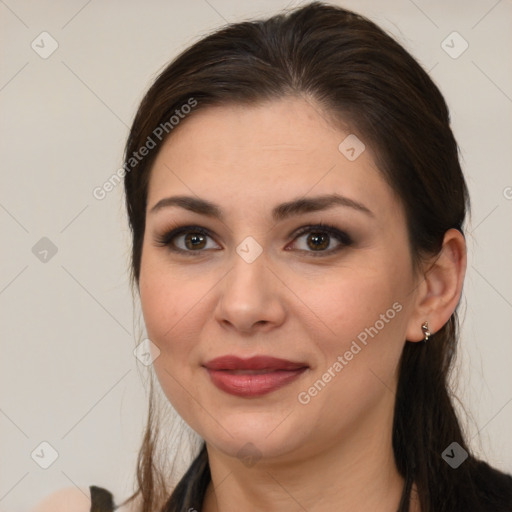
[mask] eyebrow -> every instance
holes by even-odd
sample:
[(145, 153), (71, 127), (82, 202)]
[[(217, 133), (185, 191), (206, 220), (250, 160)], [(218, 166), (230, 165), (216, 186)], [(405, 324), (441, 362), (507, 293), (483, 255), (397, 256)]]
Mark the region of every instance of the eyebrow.
[[(307, 198), (300, 198), (287, 202), (282, 203), (273, 208), (272, 213), (272, 217), (275, 222), (281, 221), (292, 216), (329, 209), (338, 206), (349, 207), (373, 217), (373, 212), (362, 203), (339, 194), (330, 194)], [(189, 196), (174, 196), (164, 198), (159, 201), (150, 209), (151, 215), (164, 208), (175, 206), (183, 208), (195, 213), (218, 219), (222, 221), (224, 217), (222, 210), (219, 206), (211, 202), (197, 197)]]

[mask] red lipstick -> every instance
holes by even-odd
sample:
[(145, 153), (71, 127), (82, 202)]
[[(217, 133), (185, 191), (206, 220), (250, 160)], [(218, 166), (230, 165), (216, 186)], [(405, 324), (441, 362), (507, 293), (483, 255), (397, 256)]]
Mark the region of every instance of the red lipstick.
[(256, 356), (248, 359), (244, 359), (231, 355), (213, 359), (204, 364), (214, 385), (220, 389), (230, 394), (242, 397), (257, 397), (274, 391), (290, 383), (301, 375), (309, 366), (303, 362), (299, 363), (267, 356)]

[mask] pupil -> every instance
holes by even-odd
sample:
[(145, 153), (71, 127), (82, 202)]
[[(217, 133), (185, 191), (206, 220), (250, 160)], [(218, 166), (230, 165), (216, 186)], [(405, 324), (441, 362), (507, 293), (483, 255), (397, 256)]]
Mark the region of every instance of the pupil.
[(197, 234), (191, 234), (187, 235), (186, 240), (186, 244), (189, 249), (192, 248), (197, 248), (200, 246), (203, 241), (204, 244), (204, 239), (203, 235), (199, 234), (195, 233)]
[[(324, 234), (320, 234), (316, 233), (318, 234), (312, 234), (308, 237), (308, 241), (314, 242), (312, 243), (314, 244), (309, 246), (312, 248), (319, 249), (325, 249), (328, 245), (328, 238), (329, 237)], [(322, 242), (323, 239), (323, 244)]]

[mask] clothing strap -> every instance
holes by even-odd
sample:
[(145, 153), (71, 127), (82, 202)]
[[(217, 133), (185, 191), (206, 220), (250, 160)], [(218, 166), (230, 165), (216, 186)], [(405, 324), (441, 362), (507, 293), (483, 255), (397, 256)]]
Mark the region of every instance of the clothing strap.
[(114, 508), (113, 497), (111, 493), (107, 490), (93, 485), (89, 487), (91, 496), (91, 507), (90, 512), (113, 512)]

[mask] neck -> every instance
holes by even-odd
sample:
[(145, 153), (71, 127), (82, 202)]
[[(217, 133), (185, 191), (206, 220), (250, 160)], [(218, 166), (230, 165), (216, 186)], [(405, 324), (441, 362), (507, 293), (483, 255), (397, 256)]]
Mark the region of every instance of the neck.
[[(310, 512), (331, 512), (343, 510), (354, 512), (377, 510), (381, 512), (397, 512), (404, 486), (404, 480), (397, 471), (391, 441), (392, 415), (388, 415), (386, 422), (375, 423), (367, 421), (364, 426), (359, 425), (348, 436), (343, 432), (343, 440), (321, 451), (275, 459), (260, 459), (254, 466), (248, 467), (235, 457), (228, 456), (207, 444), (209, 461), (212, 480), (208, 487), (203, 505), (203, 512), (274, 511), (284, 512), (302, 510)], [(413, 503), (409, 512), (417, 512), (417, 507)]]

